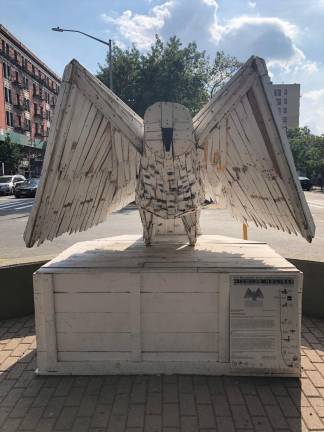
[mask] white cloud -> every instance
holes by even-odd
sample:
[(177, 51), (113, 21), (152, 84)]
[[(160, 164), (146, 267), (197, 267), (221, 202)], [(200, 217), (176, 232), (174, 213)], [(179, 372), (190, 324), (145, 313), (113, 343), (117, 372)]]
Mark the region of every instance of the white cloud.
[(216, 21), (210, 30), (214, 41), (226, 51), (242, 59), (246, 58), (253, 54), (259, 55), (267, 60), (270, 67), (277, 64), (286, 68), (299, 63), (305, 60), (304, 54), (296, 45), (294, 41), (298, 34), (298, 28), (289, 22), (276, 17), (264, 17), (243, 15), (230, 20), (224, 25), (219, 25)]
[(137, 45), (138, 48), (143, 49), (148, 49), (154, 40), (154, 36), (163, 28), (166, 18), (170, 17), (172, 7), (174, 3), (173, 0), (165, 2), (161, 5), (154, 6), (150, 11), (149, 14), (137, 14), (129, 10), (124, 11), (120, 16), (115, 17), (105, 14), (100, 15), (107, 23), (115, 25), (118, 29), (120, 34), (126, 39)]
[(248, 1), (248, 7), (252, 9), (254, 9), (256, 6), (256, 2), (250, 1)]
[(308, 91), (302, 95), (301, 100), (301, 118), (302, 116), (301, 124), (302, 126), (306, 125), (310, 128), (313, 133), (318, 134), (324, 134), (324, 106), (323, 102), (324, 98), (324, 88), (320, 88), (322, 89)]

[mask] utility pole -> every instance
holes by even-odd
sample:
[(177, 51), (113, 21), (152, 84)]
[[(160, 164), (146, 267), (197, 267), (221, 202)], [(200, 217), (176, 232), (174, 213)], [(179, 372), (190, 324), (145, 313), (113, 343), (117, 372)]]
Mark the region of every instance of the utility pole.
[(109, 39), (109, 73), (109, 86), (112, 92), (113, 90), (113, 78), (112, 71), (113, 73), (112, 56), (112, 41), (113, 40)]
[(113, 92), (113, 77), (112, 72), (113, 74), (112, 57), (112, 41), (110, 38), (108, 42), (107, 42), (81, 31), (72, 29), (63, 29), (58, 26), (59, 27), (53, 28), (52, 29), (53, 31), (60, 32), (73, 32), (78, 33), (95, 40), (108, 46), (109, 48), (108, 54), (109, 64), (109, 87)]

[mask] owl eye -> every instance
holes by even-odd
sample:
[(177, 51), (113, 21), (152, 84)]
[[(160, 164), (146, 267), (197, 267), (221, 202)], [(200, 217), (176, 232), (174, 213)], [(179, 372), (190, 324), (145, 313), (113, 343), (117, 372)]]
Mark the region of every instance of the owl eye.
[(165, 151), (168, 152), (170, 151), (173, 140), (173, 128), (163, 128), (162, 126), (162, 139)]

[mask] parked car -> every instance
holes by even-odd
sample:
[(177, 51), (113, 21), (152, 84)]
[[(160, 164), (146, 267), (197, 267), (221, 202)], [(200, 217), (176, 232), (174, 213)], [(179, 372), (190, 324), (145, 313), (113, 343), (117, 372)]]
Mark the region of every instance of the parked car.
[(25, 197), (35, 197), (37, 189), (39, 182), (39, 178), (31, 178), (26, 180), (22, 183), (17, 186), (14, 191), (14, 194), (16, 198)]
[(299, 179), (302, 189), (308, 191), (312, 188), (313, 185), (310, 179), (306, 177), (299, 177)]
[(5, 176), (0, 176), (0, 194), (3, 195), (9, 195), (13, 194), (15, 189), (18, 184), (20, 184), (26, 180), (25, 176), (19, 175), (9, 175)]

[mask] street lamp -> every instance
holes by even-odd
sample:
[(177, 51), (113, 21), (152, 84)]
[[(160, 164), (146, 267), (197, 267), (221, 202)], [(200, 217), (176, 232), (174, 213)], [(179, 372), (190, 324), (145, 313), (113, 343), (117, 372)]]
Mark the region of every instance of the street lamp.
[(53, 31), (60, 32), (73, 32), (81, 34), (86, 36), (97, 41), (106, 45), (109, 47), (109, 54), (108, 52), (109, 60), (109, 86), (112, 91), (113, 91), (112, 67), (112, 42), (110, 38), (108, 42), (107, 42), (86, 33), (78, 30), (68, 29), (63, 29), (58, 26), (54, 28), (52, 28)]

